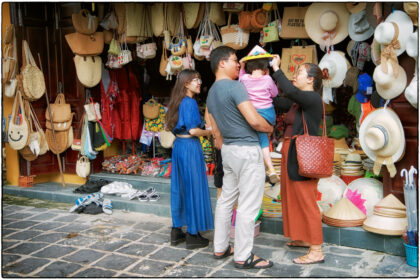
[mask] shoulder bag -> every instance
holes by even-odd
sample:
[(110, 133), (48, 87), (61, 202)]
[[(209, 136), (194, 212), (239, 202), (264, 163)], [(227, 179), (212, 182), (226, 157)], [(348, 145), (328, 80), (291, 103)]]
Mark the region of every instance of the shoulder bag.
[[(18, 90), (14, 102), (12, 110), (11, 117), (8, 128), (8, 142), (11, 148), (15, 150), (19, 150), (25, 147), (28, 142), (29, 138), (29, 126), (27, 118), (25, 115), (25, 111), (23, 105), (20, 88)], [(21, 115), (18, 114), (20, 107)]]
[(325, 109), (324, 102), (323, 105), (323, 132), (322, 136), (313, 136), (309, 135), (307, 126), (304, 118), (304, 114), (302, 109), (302, 118), (304, 129), (304, 135), (295, 136), (296, 140), (296, 147), (299, 170), (298, 171), (299, 175), (310, 178), (324, 178), (332, 176), (333, 172), (334, 148), (334, 139), (328, 138), (326, 132)]
[(167, 148), (172, 148), (176, 137), (175, 136), (172, 132), (165, 129), (161, 131), (160, 136), (160, 140), (162, 147)]
[(86, 156), (82, 156), (77, 160), (76, 165), (76, 172), (79, 177), (86, 178), (90, 173), (91, 168), (90, 167), (90, 162), (89, 160)]

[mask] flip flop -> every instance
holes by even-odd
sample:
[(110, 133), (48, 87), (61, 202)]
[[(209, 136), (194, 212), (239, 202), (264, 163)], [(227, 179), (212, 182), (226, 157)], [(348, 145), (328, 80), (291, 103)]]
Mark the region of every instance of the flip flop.
[(139, 195), (138, 198), (139, 201), (144, 202), (149, 201), (151, 195), (155, 194), (156, 193), (156, 189), (153, 187), (151, 187), (149, 188), (142, 192), (143, 193)]
[(102, 209), (105, 214), (111, 215), (112, 213), (112, 209), (113, 209), (111, 200), (109, 199), (104, 199), (102, 205)]
[(99, 192), (97, 192), (86, 196), (78, 198), (75, 202), (75, 206), (74, 204), (69, 210), (69, 212), (73, 212), (77, 210), (79, 207), (88, 205), (89, 204), (93, 201), (99, 201), (103, 196), (103, 194)]
[(154, 193), (150, 195), (149, 194), (148, 199), (149, 201), (154, 202), (158, 201), (160, 199), (160, 195), (158, 193)]
[[(260, 258), (259, 258), (256, 260), (254, 260), (254, 253), (251, 252), (251, 254), (249, 258), (242, 264), (240, 264), (236, 262), (234, 262), (234, 266), (237, 268), (242, 269), (262, 269), (269, 268), (273, 266), (273, 262)], [(263, 261), (267, 261), (268, 263), (267, 265), (261, 266), (257, 266), (258, 262), (259, 263)]]
[(230, 244), (226, 250), (223, 255), (217, 255), (213, 254), (214, 259), (223, 259), (227, 257), (231, 256), (235, 253), (231, 251), (231, 247)]

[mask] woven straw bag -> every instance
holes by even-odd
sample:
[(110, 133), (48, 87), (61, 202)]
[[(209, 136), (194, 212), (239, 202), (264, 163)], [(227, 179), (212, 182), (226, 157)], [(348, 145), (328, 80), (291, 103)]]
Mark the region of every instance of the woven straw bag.
[(261, 30), (264, 26), (266, 22), (266, 11), (262, 9), (257, 9), (253, 11), (251, 17), (251, 22), (252, 30), (253, 32)]
[(86, 9), (81, 9), (78, 14), (77, 12), (76, 14), (72, 14), (72, 21), (73, 25), (77, 32), (87, 35), (90, 35), (96, 32), (98, 25), (98, 18), (95, 16), (90, 14), (90, 12)]
[(310, 178), (324, 178), (332, 176), (333, 172), (334, 148), (334, 138), (328, 138), (326, 132), (325, 107), (323, 102), (323, 133), (321, 137), (309, 135), (303, 112), (302, 113), (302, 118), (304, 129), (304, 134), (302, 135), (295, 136), (296, 140), (296, 147), (299, 170), (298, 171), (299, 175)]
[(75, 66), (78, 79), (84, 86), (90, 88), (95, 86), (100, 83), (101, 79), (102, 69), (102, 62), (101, 57), (97, 56), (83, 56), (75, 55), (75, 57), (73, 58)]
[(83, 178), (85, 178), (90, 174), (91, 168), (89, 159), (86, 156), (82, 156), (77, 160), (76, 165), (76, 171), (77, 175)]
[(37, 100), (45, 94), (46, 88), (43, 72), (38, 68), (32, 55), (28, 44), (26, 40), (23, 40), (22, 44), (23, 44), (22, 50), (23, 60), (22, 58), (23, 64), (21, 71), (23, 89), (23, 93), (26, 99), (33, 101)]
[(165, 129), (160, 132), (160, 142), (162, 147), (167, 148), (172, 148), (174, 142), (176, 138), (174, 134), (170, 131), (168, 131)]
[(215, 2), (217, 3), (211, 3), (206, 5), (210, 5), (209, 18), (211, 22), (219, 26), (224, 25), (226, 24), (225, 13), (224, 15), (223, 8), (223, 4), (219, 2), (220, 3)]
[[(27, 145), (29, 138), (29, 124), (25, 112), (21, 95), (21, 90), (19, 87), (16, 95), (12, 109), (11, 118), (8, 127), (8, 142), (11, 148), (15, 150), (19, 150), (23, 148)], [(21, 123), (16, 125), (18, 113), (18, 108), (20, 108), (21, 114)]]
[(65, 36), (66, 40), (70, 47), (73, 53), (84, 56), (92, 56), (101, 54), (103, 50), (104, 46), (104, 37), (103, 32), (96, 32), (90, 35), (86, 35), (76, 32), (75, 33), (67, 34)]
[(56, 140), (57, 146), (57, 150), (55, 146), (53, 134), (51, 129), (46, 129), (45, 134), (47, 141), (49, 147), (52, 153), (56, 154), (60, 154), (66, 150), (68, 146), (69, 138), (68, 139), (69, 133), (69, 131), (55, 131)]
[(29, 130), (29, 137), (27, 145), (22, 149), (18, 151), (24, 159), (28, 161), (32, 161), (36, 159), (38, 156), (40, 139), (40, 135), (36, 130), (34, 131), (32, 126), (33, 122), (33, 117), (31, 113), (30, 105), (29, 101), (25, 100), (24, 101), (24, 107), (25, 113), (28, 118)]
[(270, 23), (263, 28), (263, 42), (266, 43), (271, 42), (275, 42), (279, 41), (279, 25), (281, 21), (278, 9), (276, 3), (273, 4), (272, 12), (273, 10), (275, 20), (271, 21), (271, 13), (270, 16)]
[(116, 16), (117, 16), (118, 24), (118, 28), (117, 30), (118, 34), (122, 34), (126, 32), (126, 20), (125, 16), (126, 16), (125, 8), (125, 4), (122, 2), (116, 2), (118, 3), (113, 3), (114, 8)]
[(180, 3), (176, 3), (173, 2), (169, 3), (164, 4), (167, 6), (166, 13), (166, 17), (168, 29), (169, 30), (171, 35), (175, 35), (179, 28), (180, 18), (180, 12), (181, 8)]
[(183, 9), (183, 17), (184, 23), (187, 29), (192, 29), (196, 23), (199, 14), (201, 3), (197, 3), (189, 2), (187, 3), (182, 3)]
[[(54, 103), (50, 104), (50, 109), (52, 117), (52, 121), (57, 123), (66, 122), (72, 119), (73, 115), (71, 112), (71, 108), (70, 104), (67, 104), (65, 100), (65, 96), (63, 93), (59, 93), (56, 98)], [(47, 122), (49, 122), (50, 118), (50, 116), (48, 110), (46, 110), (45, 115)]]
[(165, 47), (165, 43), (166, 42), (162, 41), (162, 54), (159, 68), (159, 72), (162, 76), (166, 77), (167, 75), (166, 69), (168, 62), (167, 51)]
[(228, 25), (221, 28), (220, 30), (221, 32), (223, 45), (229, 46), (230, 47), (236, 50), (240, 50), (245, 48), (248, 44), (249, 38), (249, 32), (243, 30), (237, 25), (230, 25), (231, 15), (231, 13), (229, 13)]
[(159, 113), (160, 105), (155, 99), (151, 98), (144, 104), (143, 105), (143, 114), (145, 118), (151, 119), (155, 119), (159, 117)]
[(42, 155), (46, 153), (49, 149), (45, 134), (40, 125), (38, 118), (37, 118), (32, 106), (30, 106), (31, 110), (32, 119), (35, 125), (36, 131), (38, 132), (39, 136), (39, 144), (40, 148), (39, 153), (38, 155)]
[(150, 14), (152, 30), (155, 37), (163, 36), (162, 35), (164, 28), (164, 3), (156, 3), (150, 6)]
[(136, 37), (141, 36), (140, 32), (141, 28), (144, 11), (145, 7), (144, 8), (144, 4), (138, 3), (125, 3), (125, 14), (126, 22), (127, 26), (125, 34), (127, 36), (134, 36)]

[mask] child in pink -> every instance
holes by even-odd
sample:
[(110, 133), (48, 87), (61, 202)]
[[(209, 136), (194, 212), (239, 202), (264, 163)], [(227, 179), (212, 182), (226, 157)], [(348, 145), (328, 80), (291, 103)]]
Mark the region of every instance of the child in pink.
[[(241, 68), (239, 75), (239, 81), (246, 87), (250, 101), (256, 109), (258, 113), (268, 121), (271, 125), (275, 125), (276, 120), (276, 116), (274, 108), (272, 104), (272, 98), (278, 95), (278, 88), (270, 76), (268, 68), (269, 66), (269, 58), (264, 58), (243, 60), (250, 57), (248, 56), (240, 60)], [(274, 169), (271, 159), (269, 148), (269, 139), (267, 133), (258, 132), (259, 140), (262, 150), (265, 163), (269, 171), (270, 182), (276, 183), (280, 180)]]

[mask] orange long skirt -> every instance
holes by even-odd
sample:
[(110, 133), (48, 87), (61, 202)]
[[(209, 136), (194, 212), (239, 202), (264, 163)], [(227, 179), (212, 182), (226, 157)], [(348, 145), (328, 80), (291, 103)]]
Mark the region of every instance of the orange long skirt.
[(283, 144), (282, 151), (281, 176), (281, 191), (282, 209), (284, 236), (288, 237), (292, 240), (300, 240), (315, 245), (323, 244), (322, 224), (320, 211), (316, 202), (317, 194), (317, 188), (318, 180), (294, 181), (289, 178), (287, 171), (287, 159), (290, 143), (290, 139), (286, 139)]

